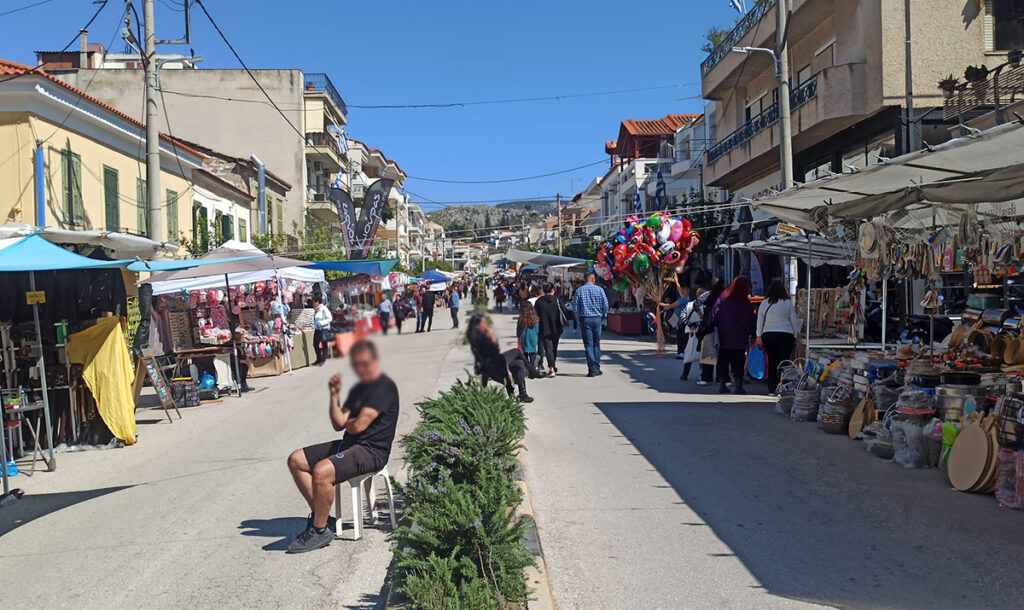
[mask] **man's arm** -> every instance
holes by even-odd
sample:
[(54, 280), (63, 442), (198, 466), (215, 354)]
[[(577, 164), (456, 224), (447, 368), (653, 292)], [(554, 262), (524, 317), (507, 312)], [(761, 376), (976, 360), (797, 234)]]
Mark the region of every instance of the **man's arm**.
[(345, 431), (349, 434), (353, 434), (357, 435), (363, 433), (369, 426), (381, 413), (372, 407), (364, 406), (359, 411), (358, 416), (349, 419), (344, 426)]
[(333, 375), (329, 381), (330, 400), (329, 398), (329, 414), (333, 429), (340, 432), (345, 429), (349, 420), (350, 412), (340, 406), (341, 379), (341, 373)]

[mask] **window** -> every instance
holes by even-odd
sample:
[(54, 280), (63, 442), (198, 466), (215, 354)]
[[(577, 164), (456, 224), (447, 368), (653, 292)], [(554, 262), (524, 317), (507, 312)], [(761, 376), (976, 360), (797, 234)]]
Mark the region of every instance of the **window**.
[(814, 54), (822, 68), (834, 66), (836, 64), (835, 51), (835, 41), (834, 39), (824, 46)]
[(986, 4), (986, 10), (990, 12), (991, 18), (990, 22), (991, 32), (991, 51), (1006, 51), (1024, 48), (1024, 0), (989, 0)]
[(209, 245), (208, 242), (209, 222), (207, 209), (198, 201), (193, 201), (193, 242), (203, 250), (207, 249)]
[(169, 189), (165, 192), (167, 201), (166, 208), (167, 230), (167, 240), (172, 243), (177, 243), (179, 236), (178, 207), (178, 193)]
[(822, 159), (814, 164), (811, 168), (807, 169), (804, 174), (804, 178), (803, 182), (808, 182), (829, 176), (832, 172), (832, 162), (827, 159)]
[(146, 180), (137, 177), (137, 230), (140, 235), (148, 236), (148, 219), (149, 207), (147, 185)]
[(266, 224), (267, 232), (272, 235), (275, 234), (274, 223), (273, 221), (274, 217), (274, 198), (267, 195), (265, 204)]
[(61, 150), (63, 205), (64, 219), (65, 225), (71, 228), (85, 228), (84, 211), (81, 186), (81, 159), (79, 155), (68, 150)]
[(219, 217), (219, 226), (222, 239), (225, 241), (233, 239), (234, 235), (234, 217), (228, 213), (226, 215), (218, 213)]
[(811, 68), (809, 64), (798, 71), (797, 76), (796, 86), (800, 87), (811, 79)]
[(238, 218), (238, 239), (243, 242), (248, 242), (247, 221), (243, 218)]
[(120, 230), (119, 199), (119, 175), (117, 170), (104, 165), (103, 170), (104, 203), (105, 205), (105, 228), (109, 231), (116, 232)]
[(884, 158), (890, 159), (896, 156), (896, 139), (894, 131), (887, 131), (869, 139), (867, 143), (867, 162), (872, 165), (877, 164)]
[(284, 206), (282, 200), (279, 199), (275, 201), (275, 218), (277, 234), (282, 235), (284, 234)]
[(745, 113), (745, 121), (748, 122), (762, 113), (764, 109), (763, 104), (766, 94), (763, 94), (751, 103), (746, 106)]

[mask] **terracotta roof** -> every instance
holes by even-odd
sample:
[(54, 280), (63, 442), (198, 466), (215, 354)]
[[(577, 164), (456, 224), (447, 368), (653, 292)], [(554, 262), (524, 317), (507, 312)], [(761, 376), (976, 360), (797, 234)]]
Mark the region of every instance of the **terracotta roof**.
[[(135, 119), (111, 106), (52, 76), (43, 70), (8, 60), (0, 59), (0, 76), (17, 76), (34, 75), (44, 78), (93, 103), (140, 127), (145, 128), (145, 124)], [(165, 142), (201, 158), (206, 158), (202, 153), (165, 134), (160, 133), (160, 138)]]
[(638, 120), (631, 119), (622, 122), (622, 129), (628, 133), (635, 136), (654, 135), (672, 135), (679, 129), (687, 125), (701, 116), (700, 114), (670, 114), (665, 117), (660, 119)]

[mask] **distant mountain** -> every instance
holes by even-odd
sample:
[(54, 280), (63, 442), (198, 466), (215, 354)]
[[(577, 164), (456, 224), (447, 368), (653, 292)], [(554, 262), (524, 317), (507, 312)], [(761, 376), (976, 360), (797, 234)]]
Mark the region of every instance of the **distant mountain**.
[(511, 201), (494, 206), (484, 205), (465, 205), (451, 206), (427, 213), (426, 216), (444, 227), (448, 232), (457, 233), (459, 237), (473, 238), (482, 236), (494, 228), (514, 228), (540, 220), (546, 216), (555, 214), (557, 210), (556, 201)]

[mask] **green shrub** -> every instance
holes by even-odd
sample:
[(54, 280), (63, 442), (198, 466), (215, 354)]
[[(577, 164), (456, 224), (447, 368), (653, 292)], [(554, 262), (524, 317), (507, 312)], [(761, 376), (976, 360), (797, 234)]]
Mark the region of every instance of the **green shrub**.
[(524, 524), (517, 519), (515, 510), (523, 496), (514, 479), (517, 452), (525, 432), (525, 419), (521, 404), (496, 388), (486, 388), (473, 378), (467, 382), (459, 381), (448, 391), (420, 406), (421, 421), (413, 432), (402, 439), (411, 476), (403, 489), (406, 514), (412, 524), (394, 532), (398, 542), (396, 574), (400, 587), (416, 608), (440, 609), (463, 607), (470, 609), (504, 608), (509, 604), (526, 602), (523, 569), (534, 561), (522, 542)]

